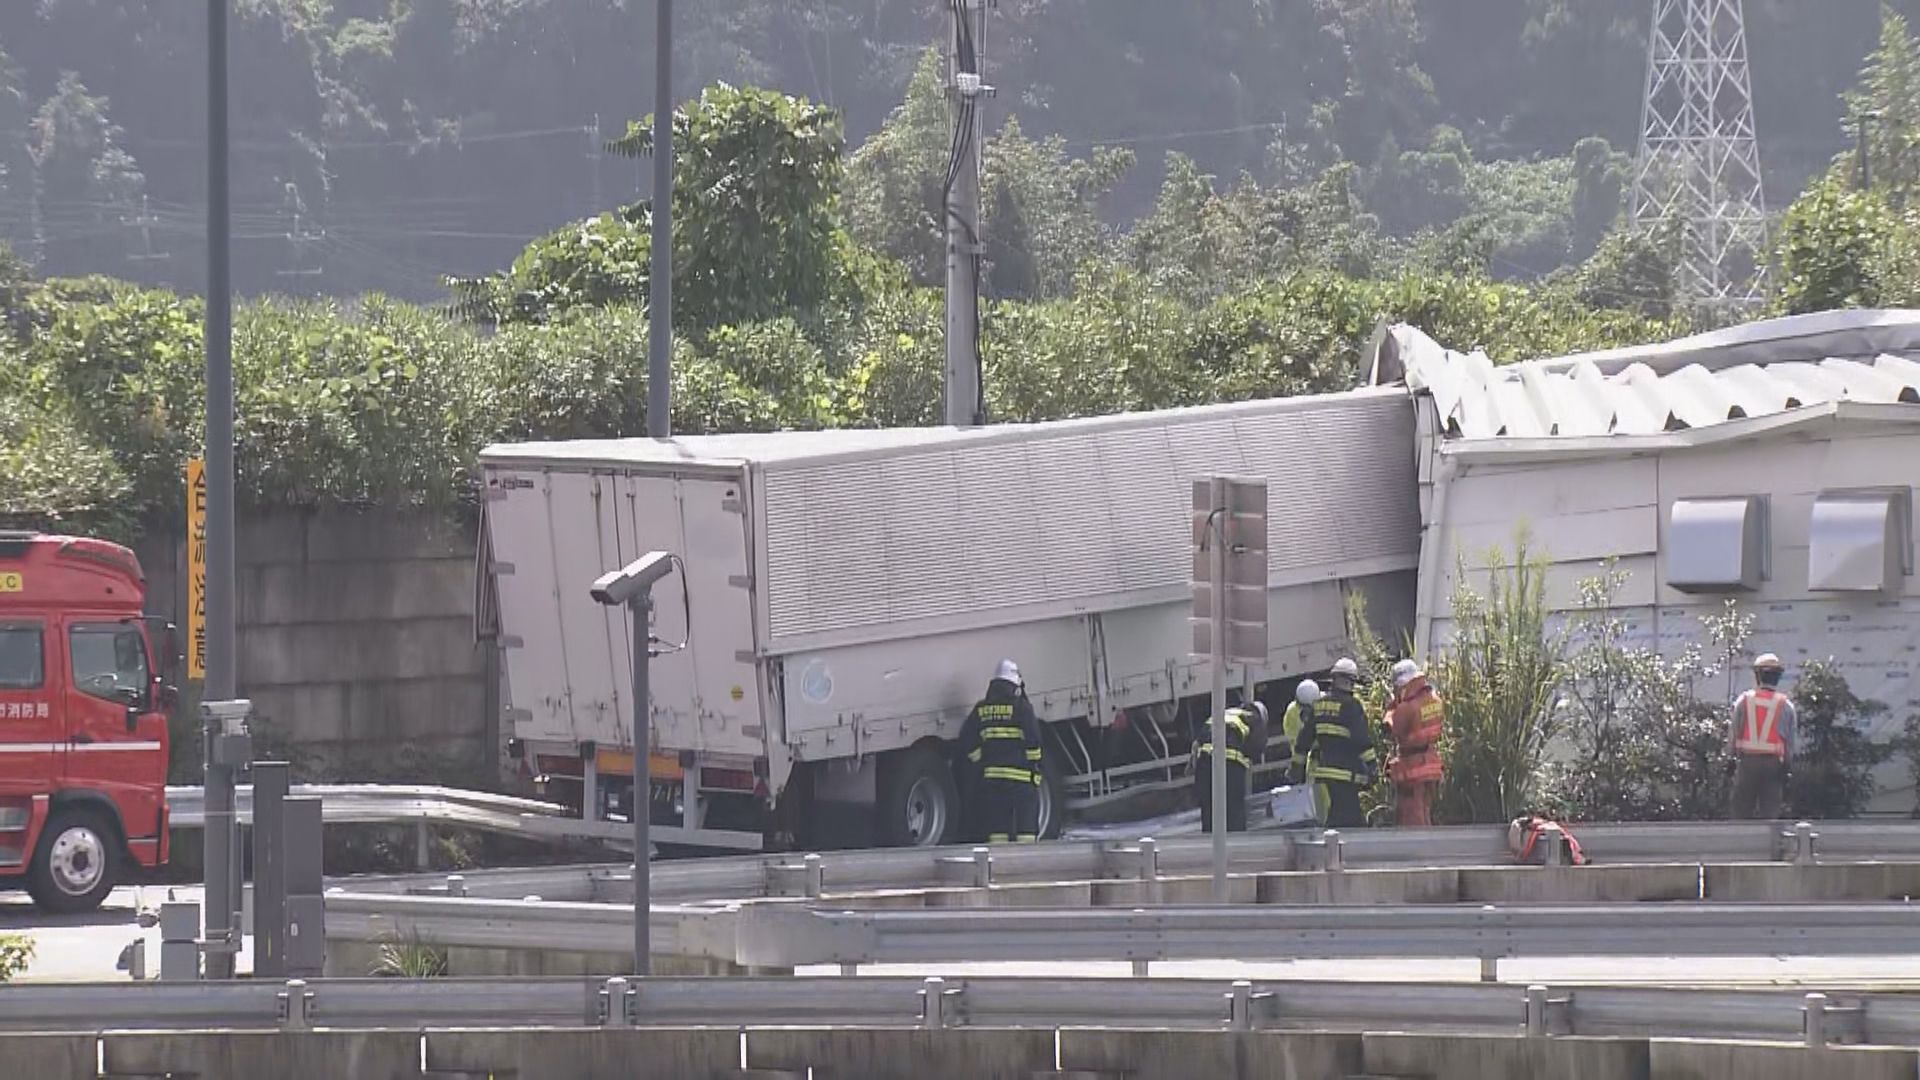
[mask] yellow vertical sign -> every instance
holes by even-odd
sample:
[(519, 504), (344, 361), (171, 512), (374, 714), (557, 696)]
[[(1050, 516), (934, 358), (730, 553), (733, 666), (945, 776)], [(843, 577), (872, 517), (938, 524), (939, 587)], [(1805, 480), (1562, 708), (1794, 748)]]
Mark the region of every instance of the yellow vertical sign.
[(207, 493), (204, 460), (195, 458), (189, 461), (186, 474), (188, 501), (187, 550), (188, 595), (187, 600), (187, 674), (189, 679), (205, 679), (207, 644), (206, 592), (207, 574)]

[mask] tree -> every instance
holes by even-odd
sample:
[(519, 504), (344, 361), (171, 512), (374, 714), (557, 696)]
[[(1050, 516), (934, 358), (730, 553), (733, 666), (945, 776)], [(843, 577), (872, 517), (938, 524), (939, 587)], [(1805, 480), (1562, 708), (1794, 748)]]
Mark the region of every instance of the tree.
[(1679, 307), (1679, 275), (1683, 246), (1683, 223), (1670, 221), (1649, 229), (1619, 228), (1608, 234), (1594, 253), (1570, 278), (1578, 300), (1591, 307), (1629, 311), (1650, 319), (1665, 320), (1673, 318)]
[(1857, 818), (1871, 800), (1875, 785), (1871, 771), (1894, 753), (1894, 746), (1873, 743), (1863, 728), (1888, 709), (1884, 703), (1861, 699), (1852, 692), (1832, 660), (1805, 664), (1791, 694), (1798, 713), (1797, 747), (1786, 800), (1792, 814), (1814, 819)]
[[(1873, 183), (1900, 204), (1920, 186), (1920, 45), (1910, 32), (1907, 20), (1890, 6), (1883, 7), (1879, 46), (1869, 57), (1857, 87), (1844, 96), (1851, 126), (1863, 125)], [(1843, 156), (1840, 167), (1849, 167), (1852, 163)]]
[(1780, 288), (1775, 304), (1783, 314), (1798, 314), (1850, 307), (1871, 307), (1896, 302), (1905, 268), (1898, 254), (1906, 245), (1901, 222), (1880, 191), (1853, 191), (1840, 176), (1828, 176), (1800, 197), (1787, 212), (1779, 231)]
[[(775, 92), (721, 85), (708, 88), (692, 106), (675, 114), (674, 269), (676, 327), (698, 332), (733, 323), (766, 320), (793, 311), (819, 316), (836, 289), (851, 283), (844, 271), (849, 243), (840, 226), (839, 193), (843, 144), (837, 117), (830, 110)], [(543, 322), (571, 308), (645, 299), (649, 277), (651, 204), (645, 201), (568, 226), (536, 241), (503, 274), (451, 282), (460, 310), (481, 322)], [(650, 118), (635, 122), (607, 150), (622, 157), (645, 157), (652, 152)]]
[(46, 259), (54, 268), (98, 270), (103, 264), (117, 265), (126, 254), (126, 225), (138, 210), (145, 179), (133, 157), (119, 144), (124, 132), (110, 117), (108, 99), (91, 93), (74, 72), (63, 72), (54, 94), (41, 105), (32, 122), (32, 148), (40, 222), (67, 226), (45, 245)]

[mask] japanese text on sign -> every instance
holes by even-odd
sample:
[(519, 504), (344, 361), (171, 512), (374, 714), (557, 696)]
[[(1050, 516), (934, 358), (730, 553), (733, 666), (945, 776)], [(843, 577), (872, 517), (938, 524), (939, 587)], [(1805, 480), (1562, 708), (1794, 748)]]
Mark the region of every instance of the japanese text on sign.
[(0, 719), (47, 719), (50, 715), (49, 703), (44, 702), (11, 702), (0, 705)]
[(204, 460), (194, 458), (187, 465), (188, 513), (187, 547), (188, 579), (187, 614), (187, 674), (189, 679), (204, 679), (206, 658), (207, 494)]

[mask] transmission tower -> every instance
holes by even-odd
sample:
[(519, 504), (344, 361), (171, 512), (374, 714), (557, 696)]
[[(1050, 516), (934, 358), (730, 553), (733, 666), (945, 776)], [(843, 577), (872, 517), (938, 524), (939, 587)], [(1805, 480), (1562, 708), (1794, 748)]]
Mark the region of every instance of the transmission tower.
[(1742, 308), (1758, 303), (1764, 294), (1768, 230), (1753, 105), (1742, 0), (1654, 0), (1641, 130), (1630, 217), (1639, 229), (1677, 223), (1684, 239), (1679, 285), (1684, 299), (1707, 307)]

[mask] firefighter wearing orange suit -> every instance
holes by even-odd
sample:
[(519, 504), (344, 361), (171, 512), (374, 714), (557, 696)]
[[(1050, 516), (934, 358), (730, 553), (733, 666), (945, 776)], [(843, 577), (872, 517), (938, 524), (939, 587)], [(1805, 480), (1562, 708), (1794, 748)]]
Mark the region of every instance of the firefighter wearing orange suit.
[(1398, 824), (1407, 827), (1426, 827), (1432, 825), (1431, 814), (1445, 772), (1439, 745), (1444, 729), (1444, 705), (1442, 699), (1415, 662), (1409, 659), (1398, 662), (1393, 668), (1394, 694), (1388, 710), (1394, 747), (1389, 762), (1389, 774), (1395, 788)]

